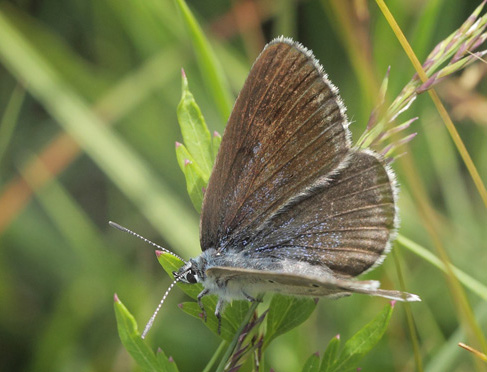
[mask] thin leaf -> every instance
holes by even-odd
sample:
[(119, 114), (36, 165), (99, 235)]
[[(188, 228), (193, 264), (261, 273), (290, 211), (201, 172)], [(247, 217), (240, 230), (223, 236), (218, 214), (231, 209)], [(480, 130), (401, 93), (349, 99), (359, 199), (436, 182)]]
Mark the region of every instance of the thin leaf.
[(152, 372), (155, 371), (160, 371), (165, 372), (169, 370), (164, 369), (152, 351), (141, 338), (137, 328), (137, 325), (133, 316), (115, 295), (115, 299), (114, 306), (119, 336), (123, 345), (136, 362), (142, 371)]
[[(202, 300), (207, 316), (205, 324), (211, 331), (225, 340), (228, 341), (232, 340), (236, 332), (243, 321), (250, 307), (250, 303), (246, 301), (234, 301), (226, 306), (222, 314), (221, 333), (218, 335), (218, 320), (214, 314), (216, 306), (216, 296), (205, 296)], [(196, 302), (187, 302), (180, 305), (181, 309), (190, 315), (195, 317), (204, 321), (202, 314), (202, 311)]]
[[(206, 306), (205, 303), (206, 297), (203, 300), (207, 314), (207, 319), (205, 324), (211, 331), (225, 340), (230, 341), (233, 337), (235, 333), (236, 329), (231, 326), (228, 322), (227, 317), (223, 316), (222, 317), (221, 333), (219, 335), (217, 330), (218, 326), (218, 321), (211, 311), (209, 313), (209, 306)], [(188, 314), (196, 318), (200, 319), (204, 321), (202, 315), (202, 311), (196, 302), (187, 302), (180, 305), (181, 309)]]
[(194, 159), (183, 144), (176, 143), (176, 154), (179, 165), (185, 176), (188, 194), (194, 207), (199, 213), (201, 210), (203, 199), (203, 191), (207, 184), (208, 179), (204, 172), (200, 168)]
[(387, 305), (375, 318), (360, 330), (349, 340), (345, 344), (344, 348), (336, 362), (333, 365), (331, 371), (336, 372), (342, 372), (356, 370), (358, 361), (373, 348), (382, 337), (389, 323), (393, 310), (393, 305)]
[(179, 372), (178, 368), (172, 357), (168, 358), (162, 350), (163, 349), (158, 349), (156, 355), (157, 360), (164, 370), (168, 372)]
[(308, 359), (305, 363), (303, 367), (302, 372), (319, 372), (320, 364), (320, 362), (319, 353), (313, 353)]
[(184, 144), (201, 171), (204, 180), (208, 181), (213, 165), (212, 152), (212, 139), (201, 111), (188, 87), (188, 80), (183, 70), (182, 79), (182, 96), (179, 104), (177, 110), (178, 121), (180, 126), (183, 138)]
[(274, 338), (296, 327), (305, 321), (311, 314), (316, 307), (316, 303), (313, 299), (307, 298), (302, 298), (280, 295), (282, 294), (275, 294), (272, 299), (269, 307), (269, 311), (267, 317), (267, 330), (266, 337), (263, 349), (267, 347)]
[(340, 339), (339, 335), (337, 335), (330, 341), (324, 353), (319, 371), (322, 372), (329, 372), (335, 361), (338, 354), (338, 350), (340, 343)]

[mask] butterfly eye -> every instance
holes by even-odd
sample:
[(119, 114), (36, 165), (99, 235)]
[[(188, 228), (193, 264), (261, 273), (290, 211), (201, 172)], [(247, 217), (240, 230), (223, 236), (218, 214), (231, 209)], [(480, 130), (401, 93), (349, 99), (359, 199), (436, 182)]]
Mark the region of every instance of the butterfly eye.
[(191, 270), (187, 272), (184, 277), (185, 281), (191, 284), (193, 284), (197, 283), (196, 277), (195, 276), (192, 270)]

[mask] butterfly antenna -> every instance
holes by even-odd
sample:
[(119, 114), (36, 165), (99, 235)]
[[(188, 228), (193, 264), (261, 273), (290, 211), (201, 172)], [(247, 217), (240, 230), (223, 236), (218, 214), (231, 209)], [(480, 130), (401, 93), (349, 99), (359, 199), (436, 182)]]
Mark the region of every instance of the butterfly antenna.
[(170, 254), (175, 257), (186, 263), (186, 261), (176, 254), (161, 246), (138, 234), (131, 230), (116, 223), (112, 221), (109, 221), (109, 225), (119, 230), (130, 234), (140, 239), (153, 246), (166, 253)]
[(165, 293), (155, 311), (146, 325), (143, 332), (141, 336), (142, 339), (144, 339), (151, 328), (157, 315), (169, 293), (177, 282), (178, 280), (179, 279), (175, 279), (171, 284)]

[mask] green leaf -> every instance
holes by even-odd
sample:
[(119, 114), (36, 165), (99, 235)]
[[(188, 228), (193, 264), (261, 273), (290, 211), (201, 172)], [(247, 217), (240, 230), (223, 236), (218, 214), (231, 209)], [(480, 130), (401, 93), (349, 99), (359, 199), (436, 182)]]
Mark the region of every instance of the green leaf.
[(156, 357), (159, 363), (163, 368), (164, 371), (171, 372), (179, 372), (178, 368), (176, 364), (172, 358), (168, 358), (163, 351), (159, 348), (156, 353)]
[(160, 371), (165, 372), (170, 370), (164, 368), (152, 351), (141, 338), (134, 318), (118, 298), (115, 295), (115, 301), (114, 306), (119, 336), (123, 345), (136, 362), (142, 371)]
[(185, 263), (185, 262), (176, 256), (172, 254), (164, 252), (159, 253), (159, 251), (158, 250), (157, 258), (159, 262), (163, 268), (170, 277), (172, 279), (174, 279), (172, 273), (182, 267)]
[(195, 208), (199, 213), (201, 210), (203, 199), (203, 189), (206, 187), (208, 180), (197, 164), (184, 145), (177, 143), (176, 146), (176, 152), (178, 163), (185, 176), (188, 194)]
[(302, 372), (319, 372), (320, 361), (319, 354), (320, 353), (313, 353), (308, 359), (305, 363), (303, 367)]
[(227, 341), (231, 341), (243, 321), (250, 307), (250, 303), (246, 301), (234, 301), (226, 306), (222, 314), (221, 333), (218, 335), (218, 320), (214, 314), (216, 306), (217, 300), (216, 296), (205, 296), (202, 300), (207, 316), (206, 323), (202, 316), (202, 311), (196, 302), (187, 302), (180, 305), (181, 309), (190, 315), (202, 320), (207, 327), (214, 333)]
[(330, 341), (324, 353), (319, 371), (322, 372), (328, 372), (334, 363), (338, 353), (338, 349), (340, 344), (340, 339), (339, 335), (337, 335)]
[(275, 294), (272, 299), (269, 307), (269, 311), (267, 317), (267, 331), (263, 349), (265, 349), (275, 337), (287, 332), (304, 322), (312, 313), (316, 306), (315, 299), (286, 296), (279, 294)]
[(201, 111), (188, 87), (188, 81), (183, 71), (182, 78), (182, 96), (179, 104), (177, 110), (178, 121), (181, 129), (184, 144), (201, 171), (202, 175), (207, 183), (213, 166), (212, 145), (212, 139)]
[[(246, 301), (234, 301), (231, 303), (226, 305), (222, 314), (221, 334), (220, 336), (229, 342), (234, 336), (239, 327), (245, 318), (245, 316), (248, 312), (250, 305), (250, 303)], [(217, 296), (207, 296), (202, 299), (203, 305), (207, 314), (207, 320), (205, 324), (211, 331), (218, 335), (218, 320), (215, 315), (214, 315), (217, 303)], [(189, 314), (204, 320), (200, 315), (201, 310), (196, 302), (183, 304), (182, 309), (187, 312), (191, 311), (193, 313)]]
[(228, 120), (233, 104), (232, 94), (230, 92), (228, 83), (222, 72), (223, 70), (215, 56), (210, 44), (206, 38), (194, 16), (184, 0), (176, 0), (175, 3), (183, 15), (183, 19), (189, 31), (191, 40), (195, 51), (199, 67), (205, 80), (206, 84), (214, 98), (224, 122)]
[(382, 337), (389, 323), (393, 310), (393, 305), (387, 305), (377, 316), (354, 335), (351, 339), (347, 341), (339, 357), (330, 370), (334, 372), (341, 372), (356, 370), (358, 361), (374, 347)]

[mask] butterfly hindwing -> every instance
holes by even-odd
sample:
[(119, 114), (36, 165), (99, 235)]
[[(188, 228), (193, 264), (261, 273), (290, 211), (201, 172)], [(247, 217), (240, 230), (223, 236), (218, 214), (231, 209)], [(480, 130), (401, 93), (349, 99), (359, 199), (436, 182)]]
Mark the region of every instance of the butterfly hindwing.
[(328, 179), (322, 187), (317, 186), (314, 191), (285, 207), (285, 212), (276, 215), (268, 221), (267, 226), (254, 236), (249, 245), (251, 251), (250, 256), (273, 257), (284, 259), (288, 258), (319, 265), (325, 265), (337, 274), (347, 276), (357, 276), (380, 262), (389, 248), (390, 242), (396, 223), (394, 176), (378, 155), (370, 151), (353, 151), (347, 164), (335, 175)]

